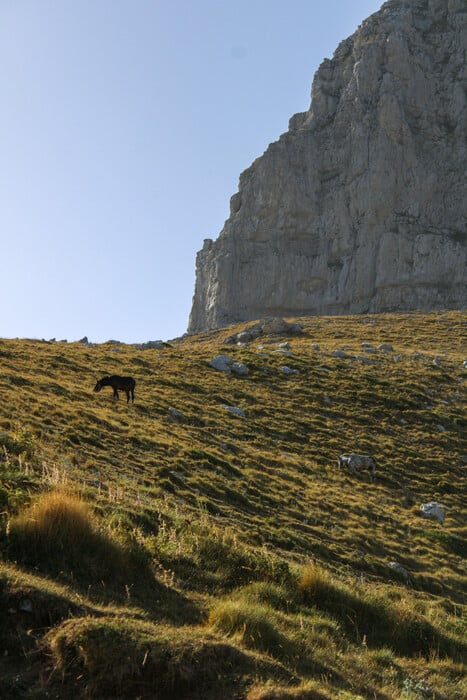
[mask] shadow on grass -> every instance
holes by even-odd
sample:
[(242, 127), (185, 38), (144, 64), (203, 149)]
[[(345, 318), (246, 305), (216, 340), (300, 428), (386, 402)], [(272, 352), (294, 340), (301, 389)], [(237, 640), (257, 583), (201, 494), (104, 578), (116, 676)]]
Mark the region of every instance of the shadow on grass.
[(360, 645), (364, 639), (369, 648), (389, 647), (399, 654), (407, 656), (421, 655), (428, 658), (434, 654), (442, 658), (448, 657), (461, 659), (465, 655), (467, 645), (442, 633), (432, 625), (430, 621), (408, 604), (388, 600), (378, 593), (373, 594), (366, 591), (356, 592), (332, 578), (326, 571), (315, 565), (309, 565), (304, 573), (300, 585), (304, 602), (325, 611), (337, 620), (352, 641)]
[(8, 559), (30, 570), (52, 578), (77, 590), (91, 602), (142, 607), (154, 618), (169, 620), (174, 624), (193, 624), (200, 622), (200, 613), (197, 607), (180, 593), (160, 582), (153, 572), (150, 560), (146, 553), (136, 547), (125, 546), (113, 540), (107, 533), (100, 531), (92, 513), (86, 505), (75, 497), (61, 493), (51, 492), (42, 495), (35, 504), (11, 520), (3, 544), (3, 548)]
[(188, 698), (217, 700), (221, 697), (227, 700), (239, 697), (239, 690), (246, 685), (248, 676), (276, 676), (289, 683), (293, 676), (278, 665), (250, 654), (222, 641), (200, 628), (176, 628), (131, 620), (82, 618), (77, 620), (69, 620), (48, 634), (44, 644), (53, 661), (52, 683), (63, 675), (67, 683), (82, 679), (86, 682), (86, 697), (103, 698), (157, 698), (163, 700)]

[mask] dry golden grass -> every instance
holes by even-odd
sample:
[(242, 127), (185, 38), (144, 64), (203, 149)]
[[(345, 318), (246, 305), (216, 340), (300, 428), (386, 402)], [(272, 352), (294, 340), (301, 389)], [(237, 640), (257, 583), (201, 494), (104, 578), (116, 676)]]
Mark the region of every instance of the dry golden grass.
[[(26, 692), (45, 697), (52, 685), (57, 697), (104, 694), (103, 662), (94, 667), (79, 652), (80, 636), (107, 639), (108, 664), (117, 664), (126, 627), (132, 639), (129, 667), (139, 663), (137, 647), (157, 622), (175, 641), (181, 624), (186, 638), (210, 640), (234, 650), (239, 667), (225, 671), (225, 685), (190, 684), (187, 696), (204, 698), (291, 697), (365, 698), (419, 700), (423, 693), (438, 700), (460, 700), (464, 598), (466, 421), (465, 416), (465, 313), (437, 313), (302, 319), (304, 333), (291, 337), (267, 336), (246, 345), (225, 345), (225, 339), (245, 326), (180, 338), (159, 349), (141, 350), (135, 346), (0, 340), (0, 538), (2, 589), (8, 633), (0, 638), (4, 651), (18, 655), (15, 665), (0, 653), (0, 674), (7, 698)], [(29, 613), (18, 611), (19, 589), (29, 590), (26, 577), (32, 575), (54, 614), (32, 637), (27, 634)], [(113, 401), (111, 392), (92, 393), (96, 377), (114, 373), (133, 375), (137, 381), (135, 406)], [(338, 454), (350, 451), (372, 453), (378, 460), (376, 485), (364, 473), (355, 477), (336, 468)], [(51, 587), (59, 580), (67, 584), (70, 598), (80, 597), (84, 612), (69, 623), (67, 607), (54, 604)], [(246, 378), (213, 371), (208, 363), (215, 354), (227, 354), (250, 367)], [(444, 504), (447, 516), (444, 525), (421, 518), (419, 504), (434, 500)], [(100, 605), (127, 607), (110, 625)], [(30, 658), (20, 654), (21, 647), (40, 650), (25, 681)], [(51, 673), (50, 653), (58, 670), (42, 690), (40, 680)], [(229, 604), (241, 622), (226, 629)], [(395, 560), (408, 571), (407, 581), (388, 565)], [(122, 697), (135, 692), (132, 680), (122, 681)], [(21, 644), (14, 640), (12, 621), (18, 615)], [(54, 645), (57, 638), (67, 639), (62, 656)], [(242, 408), (244, 417), (230, 413), (224, 405)], [(391, 343), (394, 351), (377, 350), (380, 343)], [(285, 364), (298, 372), (286, 376), (281, 369)], [(343, 349), (348, 357), (333, 356), (335, 349)], [(288, 340), (291, 355), (278, 346)], [(11, 571), (16, 570), (19, 584), (14, 586)]]
[(272, 687), (264, 686), (251, 689), (245, 700), (328, 700), (329, 696), (307, 684), (308, 685), (297, 688), (290, 688)]
[(8, 556), (12, 559), (41, 571), (87, 584), (97, 581), (120, 579), (122, 572), (130, 562), (123, 548), (103, 532), (99, 531), (96, 520), (89, 506), (73, 495), (59, 491), (43, 492), (32, 505), (11, 518), (8, 524)]
[(209, 692), (214, 681), (221, 687), (223, 674), (228, 675), (234, 666), (245, 667), (252, 671), (257, 667), (255, 660), (234, 647), (208, 635), (201, 629), (191, 628), (188, 636), (184, 629), (159, 625), (144, 621), (108, 617), (103, 621), (94, 617), (83, 617), (79, 619), (68, 620), (50, 632), (47, 641), (53, 660), (52, 674), (66, 673), (71, 662), (89, 682), (81, 691), (88, 696), (101, 698), (136, 697), (172, 698), (177, 697), (203, 697), (203, 692)]

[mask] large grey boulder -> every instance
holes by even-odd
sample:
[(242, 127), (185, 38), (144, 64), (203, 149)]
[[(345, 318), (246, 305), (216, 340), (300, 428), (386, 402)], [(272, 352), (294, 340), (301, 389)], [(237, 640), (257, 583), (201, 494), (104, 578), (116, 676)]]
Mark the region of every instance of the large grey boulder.
[(361, 24), (355, 33), (338, 46), (331, 60), (325, 59), (314, 76), (310, 109), (291, 118), (288, 131), (240, 176), (238, 192), (231, 199), (231, 213), (216, 241), (208, 239), (197, 256), (195, 290), (188, 331), (195, 332), (236, 322), (271, 316), (296, 317), (302, 315), (382, 312), (386, 311), (464, 307), (467, 303), (466, 276), (467, 205), (466, 188), (467, 158), (467, 3), (463, 0), (391, 0)]
[(430, 519), (437, 520), (443, 525), (445, 518), (444, 507), (440, 504), (436, 502), (429, 502), (420, 506), (420, 509), (422, 516)]

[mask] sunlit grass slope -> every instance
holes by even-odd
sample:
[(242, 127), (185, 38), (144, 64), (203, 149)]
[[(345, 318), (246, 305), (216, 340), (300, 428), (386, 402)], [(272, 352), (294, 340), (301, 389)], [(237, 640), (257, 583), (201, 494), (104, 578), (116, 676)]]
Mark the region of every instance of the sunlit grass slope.
[[(271, 700), (301, 699), (460, 700), (467, 695), (462, 663), (465, 656), (465, 471), (467, 463), (465, 403), (466, 315), (455, 311), (442, 313), (296, 319), (303, 331), (286, 335), (263, 334), (245, 345), (225, 342), (250, 324), (182, 338), (147, 349), (110, 342), (102, 345), (24, 340), (0, 340), (0, 696), (6, 698), (167, 698)], [(136, 380), (135, 405), (113, 400), (110, 388), (93, 394), (95, 380), (106, 374), (132, 375)], [(371, 454), (379, 461), (375, 485), (365, 473), (354, 475), (337, 469), (337, 456), (345, 451)], [(211, 359), (221, 353), (246, 366), (249, 374), (224, 373), (210, 366)], [(419, 505), (433, 501), (443, 505), (445, 523), (422, 517)]]

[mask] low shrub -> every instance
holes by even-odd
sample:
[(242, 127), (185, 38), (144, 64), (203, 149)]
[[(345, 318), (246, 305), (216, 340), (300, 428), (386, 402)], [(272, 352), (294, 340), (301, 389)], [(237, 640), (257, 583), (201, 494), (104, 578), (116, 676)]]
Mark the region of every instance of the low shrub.
[(5, 453), (9, 453), (16, 456), (21, 455), (27, 459), (32, 459), (35, 455), (37, 447), (37, 441), (33, 432), (24, 426), (17, 424), (10, 433), (6, 432), (0, 432), (0, 447)]

